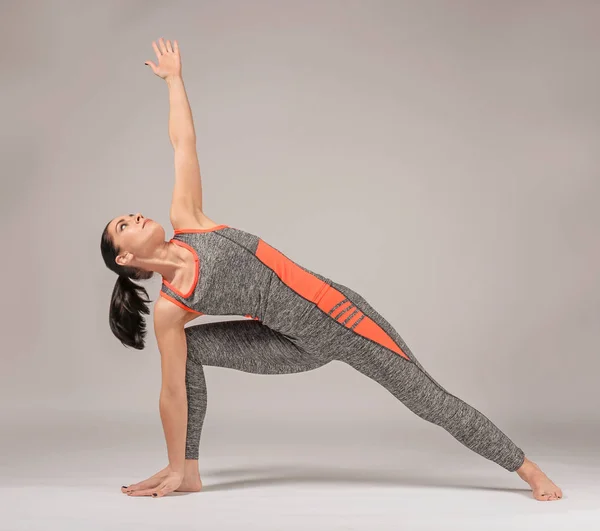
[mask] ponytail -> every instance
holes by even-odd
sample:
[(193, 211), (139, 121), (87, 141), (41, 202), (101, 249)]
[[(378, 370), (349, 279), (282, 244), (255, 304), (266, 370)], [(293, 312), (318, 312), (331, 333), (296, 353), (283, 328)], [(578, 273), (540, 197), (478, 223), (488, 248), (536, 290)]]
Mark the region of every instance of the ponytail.
[[(148, 294), (145, 288), (131, 281), (129, 277), (120, 274), (113, 289), (110, 303), (109, 324), (113, 333), (121, 342), (125, 346), (141, 350), (145, 347), (144, 340), (146, 333), (146, 325), (143, 314), (149, 315), (150, 312), (147, 303), (151, 302), (148, 298)], [(145, 298), (140, 297), (143, 293)]]
[(145, 288), (131, 280), (144, 280), (152, 277), (155, 272), (117, 264), (115, 260), (121, 250), (114, 245), (108, 230), (108, 223), (102, 234), (101, 241), (101, 252), (106, 266), (112, 271), (119, 275), (115, 284), (110, 301), (109, 318), (109, 325), (111, 330), (124, 346), (141, 350), (145, 347), (144, 340), (146, 333), (146, 324), (143, 315), (150, 313), (148, 305), (151, 301)]

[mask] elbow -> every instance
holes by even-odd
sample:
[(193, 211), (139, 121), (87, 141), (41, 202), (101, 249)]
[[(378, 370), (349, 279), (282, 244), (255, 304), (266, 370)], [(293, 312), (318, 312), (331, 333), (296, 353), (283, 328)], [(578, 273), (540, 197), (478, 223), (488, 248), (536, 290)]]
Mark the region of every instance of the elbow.
[(161, 389), (159, 401), (160, 405), (165, 405), (167, 406), (173, 403), (178, 403), (187, 400), (187, 392), (185, 387), (177, 386), (163, 386)]
[(178, 147), (192, 145), (195, 151), (196, 147), (196, 137), (193, 129), (188, 132), (179, 134), (177, 136), (173, 135), (171, 137), (171, 142), (174, 149), (177, 149)]
[(161, 392), (159, 402), (159, 411), (161, 418), (172, 418), (180, 412), (187, 410), (187, 398), (186, 393), (170, 392)]

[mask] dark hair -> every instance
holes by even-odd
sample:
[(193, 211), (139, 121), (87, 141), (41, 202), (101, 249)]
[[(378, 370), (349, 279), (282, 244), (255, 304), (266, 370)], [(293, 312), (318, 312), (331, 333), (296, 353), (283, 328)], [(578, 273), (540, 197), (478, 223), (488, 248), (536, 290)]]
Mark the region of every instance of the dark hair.
[[(146, 289), (130, 280), (143, 280), (151, 278), (155, 272), (132, 267), (119, 265), (115, 260), (121, 249), (115, 245), (111, 236), (108, 231), (109, 222), (103, 231), (100, 245), (102, 256), (107, 267), (119, 275), (115, 284), (111, 297), (109, 315), (109, 324), (113, 333), (121, 342), (125, 346), (141, 350), (145, 347), (144, 340), (146, 333), (146, 327), (143, 314), (149, 315), (150, 312), (147, 303), (152, 302), (148, 297)], [(143, 292), (145, 299), (140, 296)]]

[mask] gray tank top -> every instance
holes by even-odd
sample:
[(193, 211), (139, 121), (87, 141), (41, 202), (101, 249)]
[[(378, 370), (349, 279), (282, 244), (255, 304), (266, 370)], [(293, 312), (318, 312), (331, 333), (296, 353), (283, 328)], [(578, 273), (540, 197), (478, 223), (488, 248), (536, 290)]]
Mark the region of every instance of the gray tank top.
[(331, 280), (299, 265), (257, 236), (242, 230), (222, 224), (209, 229), (189, 229), (175, 230), (171, 242), (186, 248), (194, 253), (196, 271), (193, 284), (187, 293), (180, 292), (163, 279), (160, 295), (187, 310), (200, 315), (236, 315), (256, 319), (283, 333), (292, 333), (300, 318), (306, 315), (321, 299), (331, 285)]

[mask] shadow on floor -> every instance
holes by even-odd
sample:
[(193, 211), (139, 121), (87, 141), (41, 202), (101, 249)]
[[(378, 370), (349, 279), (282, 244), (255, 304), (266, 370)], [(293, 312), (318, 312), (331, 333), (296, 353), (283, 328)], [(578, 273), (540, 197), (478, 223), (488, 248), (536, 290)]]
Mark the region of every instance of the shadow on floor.
[[(249, 488), (259, 486), (312, 483), (349, 484), (380, 486), (422, 487), (435, 487), (513, 492), (532, 497), (531, 489), (525, 485), (521, 488), (485, 486), (464, 478), (449, 480), (439, 477), (416, 476), (397, 471), (386, 472), (380, 471), (375, 472), (356, 469), (322, 468), (288, 467), (269, 466), (263, 467), (231, 468), (219, 470), (204, 471), (202, 492), (213, 492)], [(251, 476), (251, 478), (219, 481), (228, 477), (238, 477), (240, 476)]]

